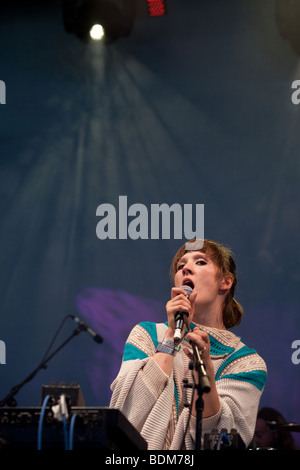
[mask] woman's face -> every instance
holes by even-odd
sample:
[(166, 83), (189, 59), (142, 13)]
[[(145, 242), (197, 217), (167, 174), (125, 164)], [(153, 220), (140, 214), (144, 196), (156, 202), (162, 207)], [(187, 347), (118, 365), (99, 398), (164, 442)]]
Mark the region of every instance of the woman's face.
[[(223, 302), (224, 297), (220, 295), (225, 287), (224, 286), (224, 279), (220, 276), (218, 267), (213, 262), (206, 254), (200, 251), (188, 251), (179, 259), (177, 266), (177, 271), (174, 277), (175, 288), (185, 285), (189, 285), (197, 295), (194, 302), (195, 310), (205, 306), (214, 306), (212, 305), (220, 306), (220, 302)], [(227, 291), (228, 287), (224, 290)]]

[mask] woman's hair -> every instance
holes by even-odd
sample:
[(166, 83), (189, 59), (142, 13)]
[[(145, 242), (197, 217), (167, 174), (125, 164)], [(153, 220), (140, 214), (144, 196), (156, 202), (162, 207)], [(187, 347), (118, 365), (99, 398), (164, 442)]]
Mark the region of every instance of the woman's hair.
[(236, 269), (235, 261), (234, 261), (231, 250), (223, 245), (207, 239), (201, 241), (204, 243), (200, 250), (189, 250), (187, 247), (188, 243), (195, 242), (195, 239), (186, 243), (178, 250), (173, 259), (170, 269), (170, 273), (171, 281), (174, 282), (174, 277), (177, 270), (177, 266), (178, 262), (185, 253), (189, 251), (200, 251), (206, 254), (218, 268), (220, 276), (231, 276), (233, 283), (228, 293), (225, 298), (223, 308), (223, 323), (226, 328), (232, 328), (240, 323), (243, 313), (243, 308), (234, 298), (235, 289), (237, 284)]

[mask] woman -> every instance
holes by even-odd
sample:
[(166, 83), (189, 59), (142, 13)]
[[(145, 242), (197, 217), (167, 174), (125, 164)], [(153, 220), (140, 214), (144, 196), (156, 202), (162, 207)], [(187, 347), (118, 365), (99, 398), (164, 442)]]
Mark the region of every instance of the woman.
[[(120, 409), (141, 434), (148, 443), (148, 449), (195, 449), (197, 407), (197, 394), (183, 387), (183, 379), (193, 383), (193, 373), (189, 366), (192, 353), (192, 344), (196, 345), (203, 361), (210, 384), (210, 391), (203, 394), (202, 435), (216, 429), (220, 431), (225, 428), (229, 432), (235, 428), (246, 447), (253, 436), (259, 400), (266, 381), (266, 367), (264, 362), (254, 350), (250, 349), (241, 342), (240, 338), (227, 330), (240, 323), (243, 312), (242, 308), (234, 298), (234, 294), (237, 281), (235, 263), (229, 250), (222, 245), (205, 239), (200, 250), (189, 250), (190, 244), (183, 245), (176, 254), (171, 265), (171, 276), (174, 286), (171, 291), (171, 299), (166, 303), (167, 322), (158, 324), (146, 322), (136, 325), (131, 332), (125, 346), (122, 365), (118, 375), (111, 387), (113, 392), (110, 406)], [(187, 311), (189, 329), (183, 329), (182, 338), (179, 352), (174, 347), (175, 316), (178, 311)], [(183, 286), (190, 286), (193, 290), (189, 298)], [(187, 393), (190, 404), (189, 408), (185, 405)]]

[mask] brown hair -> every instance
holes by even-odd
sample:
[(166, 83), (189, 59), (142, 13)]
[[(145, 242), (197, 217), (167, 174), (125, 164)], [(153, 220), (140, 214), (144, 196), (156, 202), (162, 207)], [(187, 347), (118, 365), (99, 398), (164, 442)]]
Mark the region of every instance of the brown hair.
[[(206, 239), (201, 241), (204, 243), (200, 250), (190, 250), (193, 251), (200, 251), (206, 254), (216, 265), (219, 269), (219, 273), (223, 276), (228, 275), (232, 277), (233, 281), (231, 288), (225, 298), (223, 308), (223, 323), (226, 328), (232, 328), (240, 323), (243, 313), (243, 308), (234, 298), (235, 289), (237, 284), (236, 265), (230, 249), (219, 243)], [(177, 266), (178, 262), (183, 255), (189, 251), (185, 243), (177, 252), (174, 257), (170, 269), (170, 276), (173, 283), (174, 279), (174, 276), (177, 271)], [(186, 243), (195, 242), (195, 239), (190, 241)]]

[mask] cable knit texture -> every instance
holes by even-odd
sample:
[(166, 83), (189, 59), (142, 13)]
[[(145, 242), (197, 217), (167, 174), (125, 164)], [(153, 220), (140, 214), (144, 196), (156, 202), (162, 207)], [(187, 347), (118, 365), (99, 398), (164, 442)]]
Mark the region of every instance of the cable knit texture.
[[(120, 409), (147, 442), (149, 450), (180, 450), (183, 444), (187, 450), (195, 449), (196, 420), (194, 416), (189, 416), (189, 408), (184, 406), (186, 399), (191, 402), (191, 388), (183, 390), (183, 379), (187, 378), (192, 384), (192, 374), (189, 368), (189, 360), (181, 349), (175, 357), (171, 377), (165, 374), (153, 358), (157, 344), (162, 340), (167, 329), (167, 324), (156, 324), (149, 321), (135, 325), (128, 338), (125, 346), (122, 364), (118, 375), (111, 386), (112, 394), (110, 407)], [(202, 420), (202, 435), (216, 429), (220, 431), (225, 428), (228, 432), (235, 428), (246, 446), (248, 446), (253, 436), (259, 402), (265, 384), (267, 368), (264, 361), (256, 352), (243, 344), (238, 336), (229, 331), (198, 326), (209, 334), (211, 349), (211, 355), (214, 365), (216, 384), (221, 406), (217, 414)], [(184, 444), (183, 437), (188, 424)], [(190, 347), (189, 343), (184, 340), (184, 345)]]

